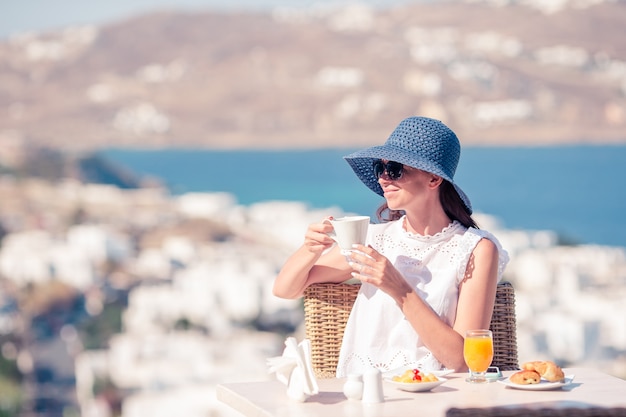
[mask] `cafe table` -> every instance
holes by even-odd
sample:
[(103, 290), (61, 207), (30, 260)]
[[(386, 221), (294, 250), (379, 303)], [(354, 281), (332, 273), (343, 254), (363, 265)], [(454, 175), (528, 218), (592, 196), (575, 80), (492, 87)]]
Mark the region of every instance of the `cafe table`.
[[(347, 399), (343, 393), (343, 385), (346, 379), (318, 379), (319, 393), (310, 397), (304, 402), (293, 401), (286, 394), (286, 386), (276, 380), (234, 383), (224, 383), (216, 387), (217, 399), (248, 417), (330, 417), (337, 416), (360, 417), (396, 417), (415, 415), (434, 417), (445, 417), (447, 410), (451, 408), (526, 407), (536, 408), (605, 407), (626, 407), (626, 381), (612, 376), (592, 368), (564, 368), (565, 376), (574, 376), (573, 382), (555, 390), (535, 391), (514, 389), (500, 382), (493, 382), (482, 384), (471, 384), (465, 381), (467, 373), (453, 373), (444, 377), (448, 381), (428, 392), (407, 392), (398, 389), (383, 381), (384, 403), (365, 404), (360, 401)], [(505, 371), (503, 380), (514, 371)]]

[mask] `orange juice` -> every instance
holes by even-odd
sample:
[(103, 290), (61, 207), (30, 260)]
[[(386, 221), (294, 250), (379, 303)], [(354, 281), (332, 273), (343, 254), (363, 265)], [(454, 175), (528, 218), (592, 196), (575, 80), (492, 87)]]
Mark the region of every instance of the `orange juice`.
[(479, 334), (475, 335), (469, 334), (465, 337), (464, 348), (464, 355), (465, 361), (471, 371), (480, 373), (485, 372), (491, 363), (493, 358), (493, 344), (491, 334)]

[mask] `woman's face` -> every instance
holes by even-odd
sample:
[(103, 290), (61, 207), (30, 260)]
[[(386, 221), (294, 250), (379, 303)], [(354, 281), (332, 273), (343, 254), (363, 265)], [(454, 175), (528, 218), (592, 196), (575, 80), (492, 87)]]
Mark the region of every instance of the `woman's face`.
[(406, 165), (402, 166), (401, 175), (397, 175), (398, 171), (396, 166), (392, 165), (385, 165), (390, 161), (382, 160), (384, 169), (381, 174), (380, 165), (378, 171), (380, 174), (378, 181), (384, 192), (384, 196), (387, 201), (388, 207), (392, 210), (408, 210), (412, 207), (419, 205), (425, 200), (432, 188), (430, 185), (436, 176), (427, 172)]

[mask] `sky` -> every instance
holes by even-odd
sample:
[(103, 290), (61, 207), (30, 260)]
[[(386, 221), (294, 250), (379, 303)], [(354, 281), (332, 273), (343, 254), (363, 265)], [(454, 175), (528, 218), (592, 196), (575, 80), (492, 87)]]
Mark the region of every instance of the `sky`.
[[(268, 10), (274, 7), (308, 7), (320, 4), (347, 4), (355, 1), (342, 0), (163, 0), (0, 0), (0, 39), (5, 39), (12, 34), (16, 33), (33, 31), (37, 32), (51, 30), (75, 25), (94, 24), (98, 25), (158, 10), (183, 10), (187, 11), (200, 10)], [(359, 1), (377, 7), (384, 5), (390, 6), (407, 2), (411, 0), (363, 0)]]

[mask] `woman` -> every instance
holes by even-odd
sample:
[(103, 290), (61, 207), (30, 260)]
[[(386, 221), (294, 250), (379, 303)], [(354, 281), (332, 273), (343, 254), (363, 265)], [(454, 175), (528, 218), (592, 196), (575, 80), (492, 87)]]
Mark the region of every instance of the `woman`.
[(472, 208), (469, 199), (453, 180), (460, 154), (460, 144), (454, 132), (437, 120), (421, 117), (411, 117), (402, 121), (392, 133), (384, 145), (368, 148), (344, 157), (361, 181), (386, 200), (377, 213), (381, 223), (370, 225), (366, 246), (358, 245), (350, 255), (348, 262), (328, 234), (333, 229), (327, 219), (308, 228), (303, 245), (288, 259), (275, 281), (274, 295), (285, 298), (299, 298), (310, 284), (325, 282), (342, 282), (352, 278), (360, 280), (362, 284), (346, 326), (337, 371), (338, 377), (375, 368), (385, 371), (405, 366), (412, 366), (427, 370), (446, 368), (462, 371), (467, 369), (462, 355), (465, 330), (488, 328), (494, 304), (496, 288), (509, 257), (492, 234), (479, 230), (471, 216)]

